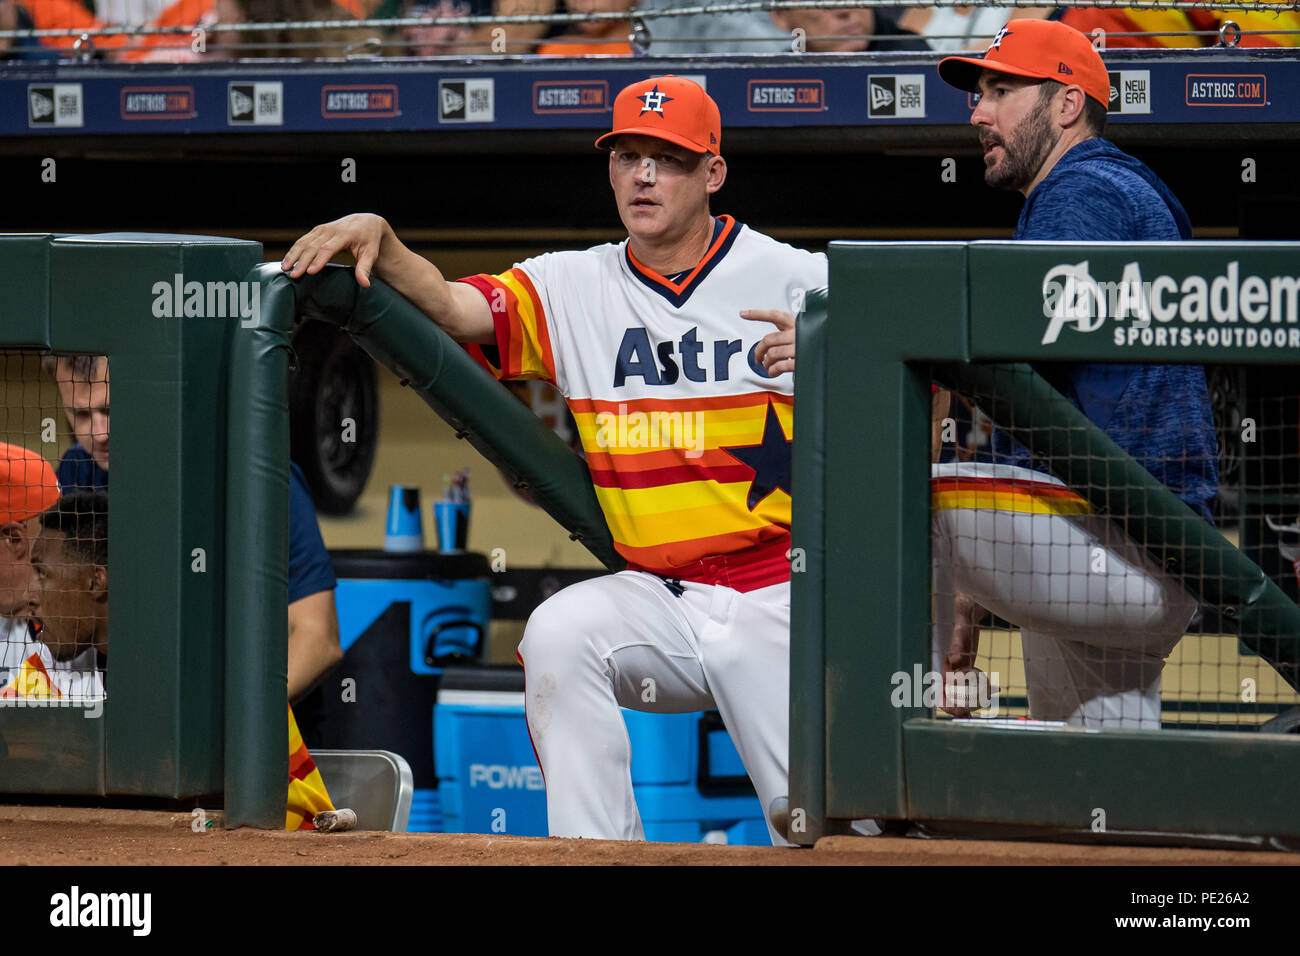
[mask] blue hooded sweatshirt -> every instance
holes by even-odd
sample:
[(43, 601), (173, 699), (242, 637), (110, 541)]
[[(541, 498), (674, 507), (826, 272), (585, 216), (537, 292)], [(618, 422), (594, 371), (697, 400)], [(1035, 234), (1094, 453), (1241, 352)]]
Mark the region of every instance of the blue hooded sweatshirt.
[[(1212, 520), (1210, 502), (1217, 492), (1217, 446), (1204, 370), (1200, 365), (1145, 365), (1102, 363), (1036, 365), (1036, 369), (1115, 442), (1207, 520)], [(1027, 197), (1013, 238), (1020, 240), (1059, 241), (1175, 241), (1191, 239), (1191, 226), (1185, 210), (1165, 184), (1143, 163), (1102, 138), (1092, 138), (1071, 148)], [(1037, 467), (1026, 450), (999, 429), (992, 442), (996, 459), (1027, 467)]]

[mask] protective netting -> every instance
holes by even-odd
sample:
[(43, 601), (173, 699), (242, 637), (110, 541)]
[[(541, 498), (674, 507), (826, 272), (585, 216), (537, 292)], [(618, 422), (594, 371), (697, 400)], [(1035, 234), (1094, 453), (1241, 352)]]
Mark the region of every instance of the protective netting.
[(1054, 16), (1090, 35), (1101, 48), (1271, 47), (1300, 45), (1300, 6), (1292, 2), (1136, 2), (1125, 5), (1067, 0), (1055, 5), (1036, 5), (1033, 0), (994, 0), (968, 5), (946, 0), (745, 0), (705, 3), (688, 0), (172, 0), (18, 0), (0, 6), (0, 58), (36, 59), (62, 57), (130, 62), (195, 62), (262, 56), (294, 58), (476, 56), (535, 54), (561, 56), (667, 54), (914, 52), (983, 49), (1009, 18)]
[(87, 705), (104, 699), (108, 625), (108, 528), (107, 491), (109, 400), (108, 360), (105, 356), (81, 355), (42, 356), (28, 351), (0, 350), (0, 383), (3, 387), (0, 421), (0, 706)]
[(1300, 703), (1294, 683), (1297, 638), (1275, 614), (1261, 620), (1220, 597), (1227, 589), (1206, 569), (1233, 567), (1229, 558), (1244, 555), (1294, 603), (1300, 574), (1300, 395), (1288, 370), (1261, 367), (1042, 363), (1001, 372), (1013, 390), (1016, 377), (1038, 376), (1083, 414), (1055, 425), (1031, 424), (1012, 398), (1000, 402), (996, 422), (977, 401), (956, 392), (936, 392), (932, 476), (934, 671), (950, 689), (938, 709), (960, 717), (1024, 717), (1096, 728), (1184, 728), (1253, 729)]

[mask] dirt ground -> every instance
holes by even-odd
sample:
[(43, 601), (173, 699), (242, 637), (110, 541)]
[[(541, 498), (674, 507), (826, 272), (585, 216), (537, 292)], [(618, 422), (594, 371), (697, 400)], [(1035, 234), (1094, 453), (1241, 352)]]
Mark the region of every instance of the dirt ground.
[(188, 814), (139, 811), (0, 806), (0, 865), (745, 865), (1014, 865), (1019, 864), (1112, 865), (1300, 865), (1300, 854), (1242, 851), (1132, 847), (1104, 847), (1041, 843), (842, 837), (823, 838), (812, 850), (686, 844), (636, 843), (460, 834), (399, 834), (368, 832), (333, 834), (210, 829), (195, 834)]

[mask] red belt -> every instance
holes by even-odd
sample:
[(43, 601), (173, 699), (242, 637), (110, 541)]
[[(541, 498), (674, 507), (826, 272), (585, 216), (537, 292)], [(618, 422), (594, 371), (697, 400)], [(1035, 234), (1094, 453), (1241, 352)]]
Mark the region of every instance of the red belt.
[(742, 593), (788, 581), (791, 575), (790, 559), (786, 556), (790, 548), (790, 535), (786, 534), (778, 538), (750, 548), (726, 554), (707, 556), (697, 561), (667, 571), (647, 568), (633, 563), (628, 564), (628, 569), (649, 572), (667, 579), (729, 587)]

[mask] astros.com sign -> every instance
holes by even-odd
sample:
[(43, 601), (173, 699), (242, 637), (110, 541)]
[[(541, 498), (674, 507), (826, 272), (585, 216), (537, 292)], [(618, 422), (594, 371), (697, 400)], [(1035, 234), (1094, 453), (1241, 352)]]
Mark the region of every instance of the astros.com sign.
[(1117, 281), (1099, 281), (1090, 274), (1087, 260), (1074, 264), (1059, 264), (1046, 271), (1042, 281), (1043, 315), (1049, 320), (1040, 344), (1054, 344), (1067, 326), (1082, 334), (1096, 332), (1112, 321), (1115, 346), (1178, 347), (1195, 346), (1300, 349), (1300, 275), (1242, 276), (1238, 261), (1229, 262), (1218, 276), (1189, 275), (1179, 280), (1166, 274), (1144, 279), (1138, 262), (1126, 263)]

